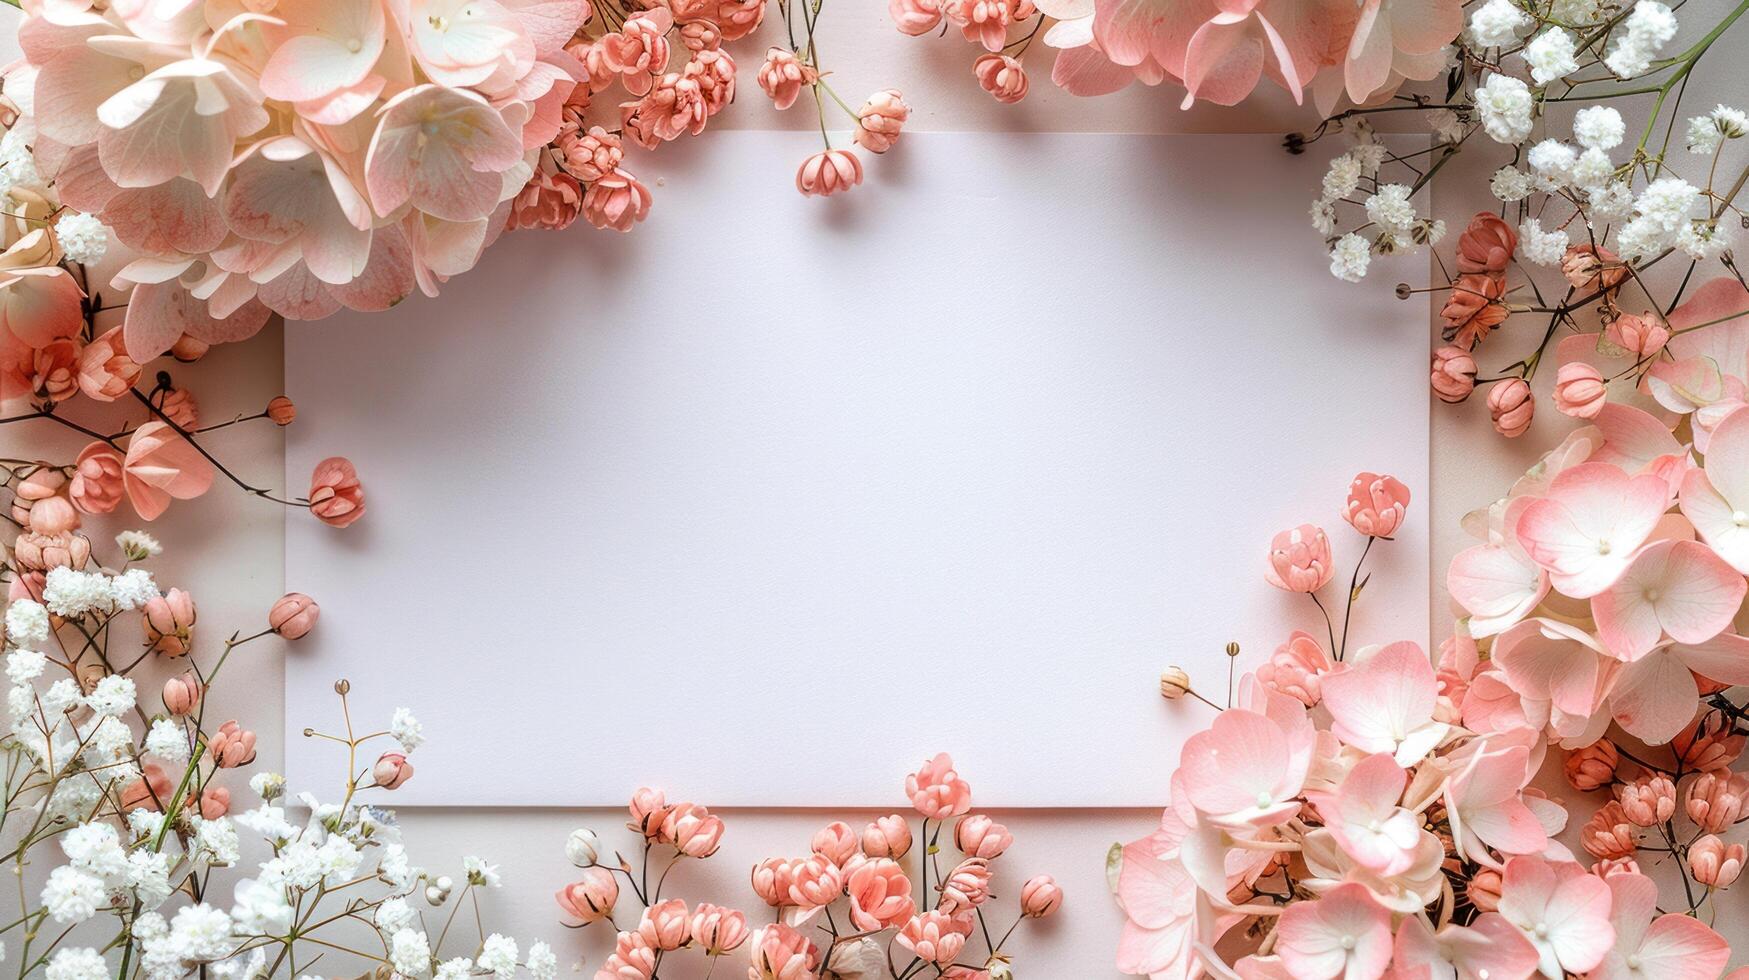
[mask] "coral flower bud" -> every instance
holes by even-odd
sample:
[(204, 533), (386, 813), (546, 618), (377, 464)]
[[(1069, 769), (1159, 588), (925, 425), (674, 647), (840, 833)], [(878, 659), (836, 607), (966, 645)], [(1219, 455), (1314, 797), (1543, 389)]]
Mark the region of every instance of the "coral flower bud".
[(1402, 525), (1410, 499), (1410, 491), (1402, 482), (1391, 476), (1362, 472), (1356, 476), (1351, 484), (1343, 512), (1344, 519), (1360, 533), (1370, 537), (1391, 538)]
[(1490, 392), (1487, 402), (1494, 427), (1503, 436), (1514, 438), (1524, 434), (1530, 426), (1534, 412), (1534, 398), (1528, 383), (1518, 377), (1497, 383)]
[(619, 887), (613, 873), (604, 867), (592, 867), (585, 870), (581, 879), (560, 889), (555, 896), (561, 910), (568, 919), (579, 924), (587, 924), (605, 919), (610, 916), (619, 896)]
[(1574, 418), (1591, 419), (1601, 412), (1606, 400), (1607, 389), (1601, 372), (1592, 365), (1582, 362), (1572, 362), (1559, 367), (1553, 398), (1557, 410)]
[(776, 908), (791, 904), (789, 893), (794, 880), (795, 862), (782, 858), (770, 858), (755, 866), (752, 871), (751, 882), (753, 890), (766, 904)]
[(894, 89), (886, 89), (871, 95), (858, 112), (858, 122), (854, 137), (857, 144), (874, 153), (885, 153), (896, 144), (912, 109), (904, 102), (899, 91)]
[(1717, 835), (1707, 834), (1698, 839), (1690, 846), (1688, 855), (1690, 870), (1695, 880), (1701, 884), (1716, 888), (1730, 885), (1739, 877), (1745, 860), (1745, 847), (1741, 844), (1726, 845)]
[(971, 856), (954, 867), (938, 887), (942, 894), (937, 908), (952, 915), (979, 907), (987, 901), (990, 896), (991, 867), (986, 859)]
[(1745, 815), (1745, 810), (1749, 808), (1749, 775), (1734, 773), (1725, 769), (1717, 769), (1700, 774), (1688, 784), (1685, 811), (1691, 821), (1708, 833), (1717, 833), (1730, 827)]
[(1020, 61), (1008, 55), (990, 53), (980, 56), (974, 63), (974, 73), (981, 87), (999, 102), (1010, 104), (1022, 101), (1029, 91), (1029, 80)]
[(1605, 341), (1642, 360), (1654, 356), (1661, 351), (1670, 339), (1671, 331), (1663, 319), (1655, 311), (1637, 315), (1629, 314), (1620, 316), (1610, 323), (1605, 331)]
[(296, 419), (297, 411), (293, 401), (282, 394), (270, 400), (265, 411), (266, 416), (275, 424), (282, 427), (290, 424)]
[(1006, 827), (983, 815), (968, 815), (957, 822), (954, 832), (955, 845), (964, 855), (992, 860), (1002, 855), (1013, 843), (1013, 836)]
[(771, 47), (756, 74), (756, 83), (771, 98), (776, 109), (783, 110), (794, 104), (805, 86), (811, 84), (819, 78), (814, 69), (802, 63), (793, 52), (777, 47)]
[(1587, 852), (1601, 859), (1621, 859), (1632, 855), (1638, 850), (1638, 832), (1622, 806), (1616, 802), (1610, 802), (1599, 809), (1581, 829), (1581, 842)]
[(645, 787), (639, 789), (633, 794), (628, 809), (631, 818), (627, 828), (642, 834), (649, 840), (665, 842), (663, 832), (665, 821), (674, 807), (666, 803), (665, 796), (661, 790)]
[(1580, 791), (1590, 791), (1598, 789), (1611, 783), (1620, 760), (1619, 753), (1614, 744), (1607, 739), (1600, 739), (1590, 745), (1570, 752), (1564, 764), (1564, 772), (1570, 784)]
[(892, 814), (875, 820), (865, 827), (861, 837), (861, 845), (864, 854), (870, 857), (900, 859), (910, 851), (913, 840), (907, 821), (902, 815)]
[(414, 770), (404, 754), (399, 752), (384, 752), (373, 766), (373, 776), (378, 787), (387, 790), (397, 789), (413, 776)]
[(683, 946), (691, 939), (688, 909), (684, 901), (677, 899), (671, 899), (646, 908), (636, 930), (650, 946), (658, 950), (671, 951)]
[(186, 655), (192, 647), (191, 631), (196, 619), (196, 610), (191, 596), (183, 589), (173, 588), (166, 593), (149, 599), (141, 612), (148, 649), (173, 657)]
[(720, 846), (725, 829), (723, 821), (703, 806), (694, 804), (675, 804), (664, 819), (661, 837), (673, 844), (682, 855), (697, 858), (707, 858), (714, 854)]
[(76, 460), (74, 473), (68, 488), (68, 496), (73, 506), (83, 513), (100, 514), (113, 512), (123, 498), (123, 456), (103, 442), (93, 442), (82, 450)]
[(335, 527), (347, 527), (363, 516), (365, 509), (364, 491), (352, 463), (343, 457), (330, 457), (318, 463), (313, 471), (308, 499), (312, 513), (322, 522)]
[(268, 620), (270, 628), (288, 640), (297, 640), (308, 634), (319, 618), (319, 606), (312, 598), (302, 593), (292, 592), (283, 596), (269, 609)]
[(1459, 403), (1467, 399), (1474, 389), (1478, 366), (1470, 352), (1453, 344), (1437, 348), (1432, 359), (1431, 385), (1437, 397), (1448, 403)]
[[(210, 785), (200, 794), (198, 801), (198, 811), (204, 820), (216, 820), (229, 812), (231, 800), (230, 790), (222, 786)], [(192, 807), (196, 802), (192, 797), (190, 803)]]
[(1484, 912), (1498, 911), (1504, 881), (1499, 871), (1484, 868), (1479, 870), (1472, 876), (1465, 889), (1466, 897), (1477, 910)]
[(190, 715), (200, 704), (203, 693), (203, 687), (193, 674), (189, 672), (167, 680), (163, 686), (162, 699), (166, 710), (172, 715), (180, 717)]
[(1043, 918), (1053, 914), (1061, 907), (1064, 895), (1061, 888), (1050, 875), (1040, 875), (1027, 880), (1022, 886), (1021, 895), (1021, 907), (1024, 916), (1031, 918)]
[(752, 964), (747, 975), (753, 980), (801, 980), (816, 976), (821, 960), (821, 953), (817, 945), (795, 929), (780, 922), (762, 928), (752, 935)]
[(966, 814), (971, 808), (971, 787), (958, 775), (948, 754), (942, 753), (925, 763), (919, 771), (908, 776), (906, 782), (906, 792), (916, 810), (928, 818), (941, 820)]
[(858, 837), (849, 825), (841, 821), (835, 821), (818, 831), (812, 838), (811, 847), (812, 853), (821, 856), (843, 869), (858, 850)]
[(210, 741), (210, 753), (215, 765), (221, 768), (236, 768), (253, 762), (256, 755), (256, 736), (254, 732), (242, 728), (236, 720), (230, 720), (221, 725)]
[(1189, 676), (1181, 667), (1171, 666), (1162, 672), (1160, 679), (1160, 690), (1162, 697), (1168, 700), (1178, 700), (1191, 691), (1191, 684)]
[(796, 183), (797, 189), (806, 196), (827, 196), (845, 191), (861, 183), (863, 178), (862, 164), (855, 154), (847, 150), (828, 149), (805, 159), (797, 172)]
[(1305, 524), (1279, 533), (1272, 539), (1265, 578), (1269, 584), (1287, 591), (1308, 593), (1315, 592), (1326, 584), (1334, 573), (1334, 565), (1329, 541), (1324, 531), (1315, 525)]
[(1666, 774), (1653, 772), (1642, 776), (1630, 783), (1618, 785), (1615, 789), (1615, 794), (1627, 818), (1638, 827), (1651, 827), (1664, 823), (1674, 815), (1676, 808), (1676, 790), (1672, 779)]
[(1570, 246), (1561, 262), (1561, 270), (1564, 277), (1574, 289), (1592, 291), (1602, 288), (1613, 291), (1627, 275), (1627, 270), (1616, 254), (1607, 249), (1586, 244)]
[(749, 932), (745, 914), (739, 911), (707, 903), (702, 903), (696, 907), (689, 924), (689, 930), (692, 937), (710, 956), (719, 956), (737, 949), (747, 941)]

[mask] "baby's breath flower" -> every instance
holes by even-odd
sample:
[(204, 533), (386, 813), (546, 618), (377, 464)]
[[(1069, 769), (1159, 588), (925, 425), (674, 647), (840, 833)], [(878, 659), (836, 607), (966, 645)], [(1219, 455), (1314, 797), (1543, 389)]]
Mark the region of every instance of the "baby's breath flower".
[(1532, 79), (1539, 85), (1546, 85), (1577, 70), (1576, 41), (1572, 34), (1556, 26), (1547, 30), (1533, 38), (1524, 48), (1523, 55), (1531, 71)]
[(1366, 239), (1355, 233), (1348, 233), (1339, 238), (1330, 251), (1330, 270), (1332, 275), (1339, 279), (1350, 282), (1360, 282), (1364, 277), (1370, 262), (1370, 246)]
[(1678, 26), (1676, 18), (1669, 7), (1655, 0), (1640, 0), (1617, 31), (1604, 60), (1605, 65), (1618, 77), (1627, 78), (1646, 72), (1664, 44), (1675, 35)]
[(1473, 12), (1470, 18), (1468, 32), (1470, 40), (1480, 48), (1499, 47), (1515, 43), (1520, 35), (1534, 25), (1535, 21), (1511, 0), (1489, 0)]
[(117, 544), (130, 561), (139, 561), (162, 554), (162, 547), (155, 537), (142, 530), (126, 530), (117, 534), (115, 539)]
[(47, 611), (40, 603), (30, 599), (18, 599), (10, 604), (6, 611), (5, 626), (8, 639), (16, 645), (45, 643), (49, 638), (50, 623)]

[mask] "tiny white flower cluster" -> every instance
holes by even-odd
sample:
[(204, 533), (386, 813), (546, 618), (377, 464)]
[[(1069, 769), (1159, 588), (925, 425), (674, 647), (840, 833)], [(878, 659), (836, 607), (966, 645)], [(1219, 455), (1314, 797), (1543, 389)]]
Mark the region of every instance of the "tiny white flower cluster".
[(1740, 110), (1719, 104), (1711, 113), (1689, 119), (1686, 137), (1686, 144), (1689, 151), (1698, 154), (1709, 155), (1717, 151), (1724, 141), (1743, 138), (1749, 131), (1749, 115)]
[(1678, 26), (1677, 20), (1670, 8), (1656, 0), (1640, 0), (1615, 34), (1603, 62), (1616, 76), (1626, 79), (1646, 72), (1662, 48), (1676, 33)]
[(1478, 47), (1485, 48), (1506, 46), (1514, 43), (1535, 24), (1535, 20), (1511, 0), (1488, 0), (1471, 14), (1468, 27), (1469, 40)]
[(43, 599), (48, 611), (68, 619), (75, 619), (91, 614), (107, 614), (140, 608), (160, 594), (149, 572), (142, 569), (132, 569), (113, 575), (98, 571), (84, 571), (65, 566), (58, 566), (48, 571), (43, 590)]
[[(1313, 228), (1330, 240), (1330, 274), (1345, 281), (1357, 282), (1364, 278), (1374, 254), (1411, 254), (1444, 238), (1445, 223), (1418, 214), (1412, 200), (1413, 190), (1408, 184), (1379, 182), (1379, 172), (1390, 157), (1389, 148), (1376, 140), (1368, 126), (1356, 126), (1357, 145), (1333, 159), (1323, 179), (1321, 195), (1311, 204), (1310, 215)], [(1366, 216), (1366, 223), (1353, 230), (1337, 235), (1340, 222), (1339, 204), (1357, 204)], [(1353, 200), (1355, 194), (1364, 194), (1364, 200)], [(1461, 123), (1454, 115), (1452, 122), (1461, 129)]]
[(1475, 91), (1475, 104), (1481, 116), (1484, 130), (1491, 139), (1504, 144), (1515, 145), (1524, 141), (1532, 131), (1536, 102), (1527, 83), (1515, 77), (1499, 73), (1490, 73)]

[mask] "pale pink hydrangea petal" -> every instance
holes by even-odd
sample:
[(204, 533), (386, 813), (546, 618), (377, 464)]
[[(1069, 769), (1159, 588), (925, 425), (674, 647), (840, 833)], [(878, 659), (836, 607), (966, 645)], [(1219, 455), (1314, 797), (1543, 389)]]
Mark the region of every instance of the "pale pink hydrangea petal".
[(216, 193), (228, 169), (236, 141), (263, 128), (270, 120), (258, 97), (226, 64), (195, 56), (157, 69), (103, 102), (96, 114), (107, 130), (99, 140), (99, 152), (107, 173), (122, 187), (142, 187), (160, 183), (187, 173), (211, 195)]
[(1222, 712), (1208, 729), (1191, 736), (1183, 747), (1179, 771), (1189, 803), (1204, 815), (1237, 821), (1277, 821), (1289, 817), (1298, 808), (1292, 799), (1299, 793), (1306, 769), (1290, 761), (1288, 736), (1273, 720), (1250, 711), (1233, 709)]
[(1381, 753), (1369, 756), (1355, 765), (1334, 792), (1310, 794), (1324, 822), (1350, 856), (1365, 867), (1386, 876), (1400, 874), (1413, 863), (1415, 849), (1419, 842), (1420, 820), (1398, 804), (1407, 781), (1407, 773), (1388, 755)]
[(238, 234), (257, 241), (295, 244), (310, 272), (327, 284), (351, 282), (362, 273), (370, 252), (371, 232), (367, 205), (331, 159), (296, 137), (280, 137), (254, 145), (235, 166), (222, 198), (227, 221)]
[(1685, 475), (1680, 496), (1681, 508), (1702, 538), (1739, 572), (1749, 572), (1749, 412), (1736, 411), (1717, 424), (1710, 437), (1702, 470), (1689, 470)]
[(1292, 974), (1306, 980), (1378, 980), (1389, 965), (1394, 943), (1390, 914), (1362, 884), (1347, 883), (1330, 890), (1314, 902), (1299, 901), (1288, 906), (1279, 919), (1277, 951)]
[(196, 183), (183, 177), (148, 187), (118, 189), (102, 212), (102, 218), (120, 242), (141, 252), (160, 254), (200, 254), (217, 247), (224, 241), (228, 230), (218, 204)]
[(1531, 560), (1514, 541), (1474, 546), (1458, 553), (1451, 562), (1446, 579), (1448, 593), (1470, 614), (1469, 632), (1477, 638), (1492, 636), (1519, 622), (1535, 608), (1549, 592), (1550, 584), (1547, 571)]
[(1467, 980), (1483, 977), (1502, 979), (1528, 976), (1536, 971), (1538, 958), (1535, 948), (1499, 914), (1490, 912), (1476, 917), (1467, 927), (1450, 924), (1441, 927), (1436, 934), (1420, 916), (1406, 916), (1396, 933), (1392, 975), (1397, 980), (1431, 980), (1435, 977), (1453, 976)]
[(1545, 619), (1531, 619), (1512, 627), (1496, 639), (1491, 659), (1504, 673), (1514, 690), (1527, 697), (1550, 702), (1562, 711), (1574, 715), (1591, 715), (1600, 706), (1606, 678), (1612, 666), (1595, 640), (1583, 631), (1564, 623)]
[(1614, 945), (1590, 976), (1591, 980), (1632, 980), (1643, 977), (1655, 977), (1661, 980), (1716, 980), (1731, 958), (1728, 942), (1694, 917), (1677, 914), (1657, 914), (1657, 884), (1640, 873), (1613, 874), (1606, 880), (1612, 897), (1611, 921), (1615, 932)]
[(1663, 479), (1652, 475), (1631, 476), (1615, 465), (1589, 462), (1567, 469), (1553, 480), (1547, 494), (1526, 506), (1515, 531), (1528, 556), (1549, 570), (1554, 587), (1574, 598), (1588, 598), (1603, 591), (1625, 571), (1636, 550), (1651, 533), (1668, 505), (1668, 487)]
[(1590, 600), (1602, 642), (1612, 655), (1630, 662), (1648, 653), (1665, 634), (1682, 643), (1702, 643), (1728, 628), (1749, 588), (1749, 583), (1705, 545), (1686, 540), (1663, 540), (1644, 547), (1618, 581)]
[(1499, 913), (1537, 948), (1540, 972), (1551, 980), (1559, 980), (1565, 972), (1584, 973), (1598, 965), (1614, 944), (1614, 930), (1609, 920), (1612, 893), (1602, 878), (1588, 874), (1576, 864), (1555, 865), (1535, 857), (1516, 857), (1506, 865)]
[(1592, 421), (1604, 436), (1604, 442), (1590, 458), (1589, 462), (1615, 465), (1630, 474), (1639, 474), (1659, 458), (1682, 453), (1684, 448), (1673, 436), (1668, 425), (1647, 411), (1627, 404), (1607, 403)]
[(522, 30), (534, 43), (537, 55), (544, 58), (562, 50), (570, 41), (590, 10), (588, 0), (501, 0), (502, 4), (519, 22)]
[(387, 87), (387, 77), (372, 73), (355, 84), (339, 89), (320, 98), (298, 102), (295, 107), (301, 118), (309, 122), (322, 125), (341, 125), (354, 119), (371, 107)]
[(290, 103), (322, 99), (360, 84), (370, 74), (385, 45), (387, 18), (380, 0), (301, 0), (274, 9), (284, 20), (284, 25), (273, 32), (277, 43), (260, 77), (261, 90), (271, 98)]
[(266, 307), (290, 320), (320, 320), (338, 311), (342, 305), (325, 284), (300, 262), (260, 287), (257, 297)]
[(1363, 662), (1323, 678), (1324, 704), (1333, 717), (1332, 731), (1345, 743), (1367, 753), (1382, 752), (1391, 754), (1401, 766), (1409, 766), (1421, 760), (1444, 736), (1448, 728), (1432, 719), (1437, 702), (1437, 678), (1430, 660), (1416, 643), (1402, 642), (1388, 645)]
[(366, 183), (376, 213), (386, 217), (408, 203), (431, 216), (449, 221), (466, 222), (485, 218), (499, 204), (504, 182), (501, 174), (522, 160), (521, 140), (489, 103), (472, 93), (426, 84), (400, 93), (386, 104), (366, 162)]
[(1749, 310), (1749, 290), (1732, 277), (1724, 276), (1709, 281), (1698, 288), (1680, 305), (1671, 311), (1667, 321), (1673, 333), (1665, 349), (1677, 360), (1703, 356), (1716, 364), (1723, 374), (1741, 380), (1749, 380), (1749, 319), (1739, 315)]
[(1698, 710), (1699, 689), (1689, 668), (1668, 647), (1654, 652), (1624, 667), (1610, 695), (1611, 716), (1623, 729), (1648, 744), (1666, 744), (1690, 724)]
[(1451, 777), (1444, 791), (1454, 840), (1459, 855), (1487, 864), (1494, 863), (1484, 848), (1489, 846), (1505, 854), (1536, 854), (1549, 843), (1541, 823), (1520, 796), (1529, 774), (1529, 749), (1522, 745), (1508, 745), (1502, 748), (1484, 748), (1474, 752), (1463, 768)]
[(349, 283), (330, 285), (329, 292), (349, 309), (372, 312), (390, 309), (412, 293), (415, 287), (412, 253), (401, 227), (390, 225), (373, 232), (369, 257), (364, 273)]

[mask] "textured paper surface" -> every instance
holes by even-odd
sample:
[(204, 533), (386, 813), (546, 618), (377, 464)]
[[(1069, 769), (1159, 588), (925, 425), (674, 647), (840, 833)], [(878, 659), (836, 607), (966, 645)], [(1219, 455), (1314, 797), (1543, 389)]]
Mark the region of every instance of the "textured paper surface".
[[(810, 144), (806, 134), (732, 132), (636, 161), (657, 208), (633, 235), (514, 233), (436, 300), (287, 328), (287, 391), (304, 411), (288, 433), (288, 481), (299, 486), (322, 454), (344, 451), (359, 464), (370, 514), (346, 532), (288, 519), (286, 585), (323, 601), (322, 625), (287, 655), (287, 718), (328, 717), (335, 677), (353, 681), (355, 719), (413, 706), (431, 735), (400, 803), (570, 806), (620, 803), (640, 783), (720, 806), (891, 806), (904, 773), (938, 749), (953, 751), (986, 806), (1157, 806), (1183, 737), (1207, 722), (1205, 709), (1160, 701), (1158, 671), (1179, 662), (1218, 700), (1233, 639), (1254, 666), (1295, 627), (1323, 629), (1310, 603), (1261, 584), (1269, 536), (1302, 520), (1327, 526), (1345, 572), (1362, 543), (1337, 516), (1347, 481), (1362, 468), (1398, 474), (1419, 493), (1405, 535), (1379, 550), (1352, 643), (1427, 638), (1425, 308), (1329, 279), (1303, 214), (1319, 166), (1281, 153), (1273, 137), (917, 134), (871, 168), (869, 183), (843, 199), (803, 200), (786, 179)], [(294, 782), (325, 774), (333, 758), (288, 729), (287, 767)], [(1374, 275), (1409, 278), (1411, 259)]]

